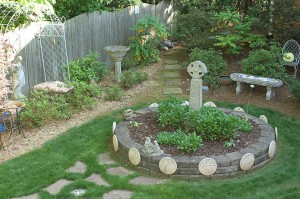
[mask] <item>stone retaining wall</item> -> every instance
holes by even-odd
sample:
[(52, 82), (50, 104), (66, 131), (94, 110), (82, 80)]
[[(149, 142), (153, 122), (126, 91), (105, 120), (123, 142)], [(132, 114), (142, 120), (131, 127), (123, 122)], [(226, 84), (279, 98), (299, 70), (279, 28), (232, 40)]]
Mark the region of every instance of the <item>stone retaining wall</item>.
[[(160, 156), (150, 157), (143, 153), (142, 150), (143, 146), (129, 138), (129, 130), (126, 125), (130, 122), (124, 121), (117, 124), (114, 130), (113, 126), (113, 142), (114, 148), (117, 153), (127, 164), (132, 166), (136, 170), (140, 171), (146, 174), (153, 176), (175, 179), (194, 180), (205, 178), (227, 178), (246, 174), (260, 168), (274, 157), (276, 149), (275, 132), (273, 128), (263, 120), (247, 114), (233, 111), (229, 109), (219, 109), (224, 112), (242, 116), (246, 116), (259, 125), (262, 131), (261, 136), (257, 142), (247, 147), (235, 152), (229, 153), (225, 155), (215, 155), (207, 157), (203, 156), (193, 156), (191, 157), (183, 155), (177, 156), (173, 156), (169, 154), (164, 154)], [(155, 111), (155, 108), (148, 108), (134, 112), (138, 114), (143, 114), (149, 111)], [(203, 166), (203, 161), (204, 159), (204, 164), (208, 161), (216, 163), (215, 168), (211, 163), (204, 165), (204, 167), (207, 171), (201, 173), (200, 171)], [(214, 174), (210, 174), (211, 171)]]

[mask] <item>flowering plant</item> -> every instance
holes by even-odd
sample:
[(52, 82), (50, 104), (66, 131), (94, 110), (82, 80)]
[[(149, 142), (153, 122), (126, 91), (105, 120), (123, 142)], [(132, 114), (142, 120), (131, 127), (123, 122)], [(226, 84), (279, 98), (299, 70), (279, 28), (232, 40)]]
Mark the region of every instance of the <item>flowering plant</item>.
[(8, 72), (8, 68), (12, 67), (12, 63), (11, 62), (15, 53), (14, 48), (9, 44), (8, 40), (4, 38), (4, 37), (0, 32), (0, 105), (3, 105), (4, 103), (7, 99), (7, 94), (11, 92), (9, 88), (11, 84), (11, 82), (7, 77)]

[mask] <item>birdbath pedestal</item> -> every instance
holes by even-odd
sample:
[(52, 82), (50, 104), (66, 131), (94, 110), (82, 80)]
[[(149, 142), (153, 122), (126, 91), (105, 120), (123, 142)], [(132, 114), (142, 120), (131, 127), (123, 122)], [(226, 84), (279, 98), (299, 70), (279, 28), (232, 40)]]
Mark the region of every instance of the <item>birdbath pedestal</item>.
[(130, 47), (126, 46), (120, 46), (114, 45), (116, 46), (108, 46), (103, 49), (112, 57), (112, 58), (115, 63), (115, 69), (117, 83), (121, 81), (121, 62), (125, 54), (129, 51)]

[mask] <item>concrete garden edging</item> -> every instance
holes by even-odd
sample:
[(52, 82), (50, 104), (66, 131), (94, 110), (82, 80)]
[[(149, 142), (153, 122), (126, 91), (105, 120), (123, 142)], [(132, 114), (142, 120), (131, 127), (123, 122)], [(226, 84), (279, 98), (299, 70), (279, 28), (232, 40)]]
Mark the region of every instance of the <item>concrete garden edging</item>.
[[(160, 156), (149, 156), (144, 154), (142, 150), (143, 146), (131, 139), (129, 135), (129, 130), (127, 127), (128, 121), (120, 121), (113, 129), (113, 143), (115, 152), (126, 164), (139, 171), (148, 175), (165, 178), (187, 180), (194, 180), (206, 178), (228, 178), (243, 175), (255, 171), (260, 168), (272, 159), (276, 152), (276, 143), (275, 130), (268, 124), (264, 121), (258, 118), (248, 114), (231, 110), (230, 109), (218, 108), (224, 112), (240, 116), (246, 116), (249, 118), (261, 128), (261, 136), (256, 143), (250, 145), (238, 151), (226, 154), (227, 155), (213, 155), (208, 157), (204, 156), (191, 156), (191, 157), (184, 155), (173, 156), (169, 154), (164, 154)], [(144, 114), (151, 111), (155, 111), (157, 108), (146, 108), (134, 112), (137, 114)]]

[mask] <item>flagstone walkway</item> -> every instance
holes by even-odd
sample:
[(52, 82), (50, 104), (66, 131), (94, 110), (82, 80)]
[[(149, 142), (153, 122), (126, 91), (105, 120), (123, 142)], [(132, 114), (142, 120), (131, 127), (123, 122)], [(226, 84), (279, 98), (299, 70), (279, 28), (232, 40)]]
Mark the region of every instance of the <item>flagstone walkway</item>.
[(178, 62), (176, 59), (172, 59), (172, 55), (173, 56), (181, 52), (175, 50), (173, 51), (168, 52), (168, 54), (164, 56), (163, 61), (164, 65), (165, 64), (163, 73), (163, 94), (167, 95), (170, 94), (182, 94), (181, 81), (181, 71), (183, 67)]
[[(119, 176), (120, 178), (134, 174), (135, 172), (129, 170), (125, 168), (120, 166), (116, 166), (116, 162), (109, 157), (109, 153), (103, 153), (98, 155), (98, 165), (107, 165), (110, 167), (106, 171), (106, 173), (112, 176)], [(128, 184), (129, 183), (134, 185), (143, 186), (149, 186), (163, 183), (168, 180), (162, 179), (158, 179), (150, 177), (144, 176), (139, 176), (129, 180)], [(65, 179), (59, 179), (59, 180), (48, 186), (43, 189), (45, 191), (54, 196), (56, 196), (63, 188), (77, 181), (72, 181)], [(103, 195), (103, 199), (129, 199), (133, 195), (132, 191), (128, 190), (116, 190), (118, 189), (107, 192)], [(108, 179), (104, 179), (101, 174), (104, 174), (99, 171), (99, 173), (94, 173), (84, 179), (85, 181), (93, 183), (99, 186), (109, 187), (112, 186)], [(76, 173), (83, 174), (87, 171), (88, 167), (85, 163), (81, 161), (77, 161), (70, 168), (66, 169), (66, 172), (71, 173)], [(40, 199), (39, 193), (33, 193), (31, 195), (13, 198), (14, 199)], [(86, 191), (83, 187), (82, 189), (77, 189), (70, 192), (76, 197), (83, 196), (83, 198)]]

